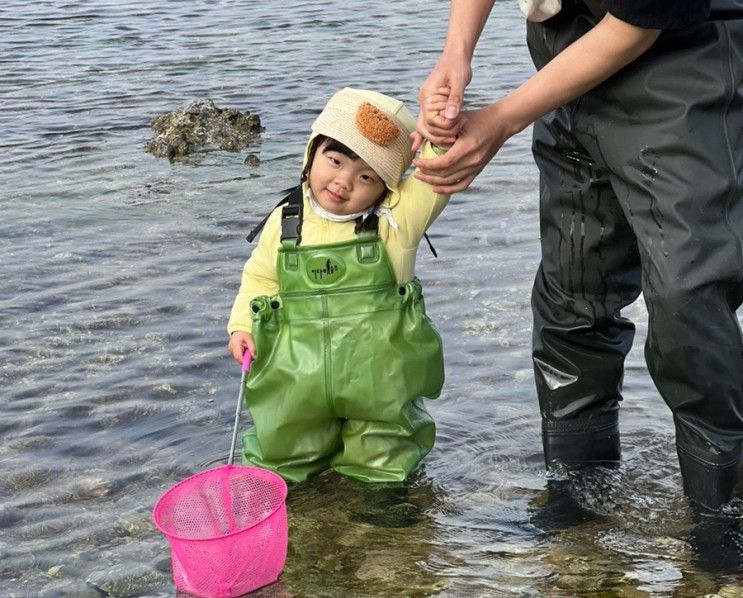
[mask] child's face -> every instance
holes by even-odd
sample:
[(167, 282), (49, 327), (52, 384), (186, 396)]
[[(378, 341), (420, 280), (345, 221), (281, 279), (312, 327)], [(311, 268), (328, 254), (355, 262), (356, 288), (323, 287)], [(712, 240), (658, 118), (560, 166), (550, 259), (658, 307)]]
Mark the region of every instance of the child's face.
[(308, 178), (310, 188), (316, 200), (325, 210), (338, 215), (346, 215), (362, 211), (376, 203), (385, 191), (385, 185), (381, 178), (360, 158), (353, 159), (337, 151), (325, 151), (327, 140), (317, 149), (311, 165)]

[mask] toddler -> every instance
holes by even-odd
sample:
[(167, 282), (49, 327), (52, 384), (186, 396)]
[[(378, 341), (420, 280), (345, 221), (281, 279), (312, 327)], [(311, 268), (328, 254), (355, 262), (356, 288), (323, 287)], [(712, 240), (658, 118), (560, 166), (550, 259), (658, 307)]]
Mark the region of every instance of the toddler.
[[(448, 202), (448, 195), (435, 194), (431, 186), (413, 177), (402, 178), (413, 159), (410, 137), (417, 124), (403, 103), (382, 93), (346, 88), (334, 94), (313, 124), (299, 184), (265, 220), (259, 241), (246, 264), (228, 325), (230, 354), (239, 362), (247, 349), (255, 357), (246, 380), (245, 395), (254, 425), (243, 437), (243, 462), (276, 471), (288, 481), (299, 482), (330, 468), (343, 475), (369, 482), (403, 482), (434, 445), (435, 426), (422, 401), (439, 396), (444, 376), (441, 338), (426, 315), (420, 283), (413, 273), (420, 239)], [(422, 147), (422, 157), (433, 157), (442, 151), (427, 143)], [(431, 101), (427, 109), (442, 110), (447, 96), (441, 96), (441, 102)]]

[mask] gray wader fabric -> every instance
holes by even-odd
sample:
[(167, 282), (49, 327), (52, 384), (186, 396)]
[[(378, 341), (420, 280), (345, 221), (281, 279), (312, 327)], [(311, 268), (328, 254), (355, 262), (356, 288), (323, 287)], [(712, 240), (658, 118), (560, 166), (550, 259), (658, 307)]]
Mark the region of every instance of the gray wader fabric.
[[(650, 315), (645, 356), (653, 380), (673, 414), (678, 454), (686, 493), (697, 504), (714, 508), (743, 492), (743, 344), (736, 311), (743, 299), (743, 20), (714, 20), (681, 30), (666, 31), (645, 55), (588, 94), (539, 120), (534, 127), (533, 151), (540, 171), (540, 215), (542, 259), (533, 290), (533, 355), (542, 419), (546, 465), (559, 461), (571, 466), (617, 463), (620, 457), (618, 416), (625, 356), (633, 343), (634, 325), (619, 313), (642, 293)], [(597, 22), (589, 10), (572, 0), (563, 3), (563, 12), (543, 23), (528, 24), (528, 46), (538, 69)]]

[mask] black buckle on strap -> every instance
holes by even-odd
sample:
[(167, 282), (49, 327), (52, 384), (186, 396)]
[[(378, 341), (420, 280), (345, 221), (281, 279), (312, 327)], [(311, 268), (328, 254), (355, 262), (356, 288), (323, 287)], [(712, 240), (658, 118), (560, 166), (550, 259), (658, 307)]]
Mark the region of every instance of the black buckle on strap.
[(281, 236), (281, 241), (289, 239), (296, 239), (297, 245), (299, 244), (301, 239), (302, 215), (301, 205), (290, 203), (282, 207)]

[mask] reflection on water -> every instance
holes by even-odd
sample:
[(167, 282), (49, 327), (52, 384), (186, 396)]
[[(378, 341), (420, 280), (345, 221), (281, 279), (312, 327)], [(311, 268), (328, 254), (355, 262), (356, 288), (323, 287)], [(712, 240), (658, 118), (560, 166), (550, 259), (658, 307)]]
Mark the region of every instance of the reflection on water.
[[(435, 60), (445, 26), (447, 5), (416, 1), (313, 4), (219, 1), (70, 3), (53, 0), (33, 4), (7, 0), (0, 11), (0, 94), (5, 116), (1, 190), (0, 376), (3, 392), (0, 404), (0, 589), (5, 596), (171, 596), (168, 544), (154, 529), (149, 514), (159, 494), (180, 479), (226, 459), (240, 373), (226, 354), (226, 319), (249, 247), (242, 238), (295, 180), (310, 123), (328, 97), (343, 85), (367, 86), (398, 95), (414, 105), (417, 86)], [(447, 380), (442, 398), (428, 405), (437, 421), (437, 444), (414, 480), (401, 487), (364, 486), (329, 473), (289, 491), (290, 547), (285, 573), (278, 584), (257, 593), (264, 596), (467, 595), (735, 595), (742, 580), (716, 550), (715, 536), (739, 542), (740, 532), (693, 519), (681, 494), (670, 417), (652, 387), (642, 361), (644, 306), (635, 304), (627, 311), (640, 325), (637, 346), (629, 358), (622, 418), (624, 461), (620, 469), (547, 479), (542, 465), (539, 418), (531, 371), (529, 290), (538, 259), (537, 182), (526, 133), (511, 141), (468, 193), (456, 197), (431, 232), (439, 259), (421, 250), (418, 273), (426, 288), (427, 306), (445, 341)], [(172, 164), (143, 153), (150, 118), (200, 97), (259, 114), (267, 132), (250, 150), (261, 164), (247, 169), (242, 153), (206, 152)], [(469, 102), (478, 104), (513, 87), (530, 72), (516, 4), (499, 3), (478, 52)]]

